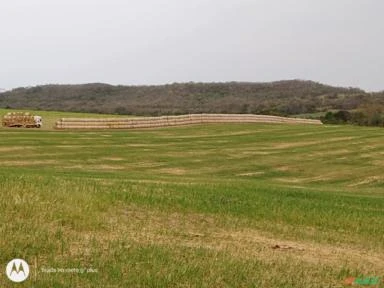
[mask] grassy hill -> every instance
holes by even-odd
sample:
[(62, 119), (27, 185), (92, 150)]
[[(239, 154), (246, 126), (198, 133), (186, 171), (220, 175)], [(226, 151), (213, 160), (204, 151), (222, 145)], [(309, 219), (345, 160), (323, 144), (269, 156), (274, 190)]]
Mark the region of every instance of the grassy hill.
[(367, 103), (384, 103), (384, 98), (381, 93), (371, 94), (356, 88), (346, 88), (334, 87), (310, 81), (293, 80), (267, 83), (240, 83), (236, 82), (224, 83), (187, 83), (156, 86), (114, 86), (106, 84), (62, 85), (49, 85), (26, 88), (19, 88), (0, 94), (0, 107), (5, 108), (47, 110), (117, 114), (150, 115), (201, 113), (243, 113), (289, 115), (315, 113), (341, 109), (350, 110), (356, 109)]
[[(4, 267), (11, 258), (25, 258), (31, 265), (32, 276), (19, 287), (305, 287), (342, 287), (345, 277), (384, 276), (384, 185), (382, 156), (384, 145), (383, 129), (352, 126), (313, 126), (233, 124), (183, 127), (147, 130), (85, 132), (0, 129), (0, 172), (1, 214), (0, 261)], [(69, 268), (86, 269), (75, 273), (47, 273), (47, 268)], [(11, 287), (5, 276), (0, 278), (1, 287)]]

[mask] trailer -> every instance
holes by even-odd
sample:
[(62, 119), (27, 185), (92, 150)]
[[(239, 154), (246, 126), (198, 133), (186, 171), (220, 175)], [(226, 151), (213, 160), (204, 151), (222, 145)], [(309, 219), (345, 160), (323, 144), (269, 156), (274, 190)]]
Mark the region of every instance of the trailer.
[(33, 128), (40, 128), (42, 125), (42, 117), (37, 115), (32, 115), (31, 113), (27, 112), (10, 112), (3, 116), (2, 121), (2, 126), (5, 127), (14, 127)]

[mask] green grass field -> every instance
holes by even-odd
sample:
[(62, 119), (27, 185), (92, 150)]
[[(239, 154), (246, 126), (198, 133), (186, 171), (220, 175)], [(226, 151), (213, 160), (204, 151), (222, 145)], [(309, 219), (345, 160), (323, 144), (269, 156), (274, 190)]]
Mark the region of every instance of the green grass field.
[[(0, 209), (1, 213), (0, 262), (3, 268), (12, 258), (24, 258), (30, 265), (31, 272), (28, 280), (16, 287), (330, 287), (343, 287), (345, 277), (384, 277), (384, 129), (344, 126), (238, 124), (225, 125), (188, 126), (173, 128), (119, 131), (47, 131), (35, 129), (0, 129)], [(77, 269), (94, 269), (87, 271), (47, 273), (48, 268)], [(0, 278), (0, 287), (15, 287), (2, 272)]]

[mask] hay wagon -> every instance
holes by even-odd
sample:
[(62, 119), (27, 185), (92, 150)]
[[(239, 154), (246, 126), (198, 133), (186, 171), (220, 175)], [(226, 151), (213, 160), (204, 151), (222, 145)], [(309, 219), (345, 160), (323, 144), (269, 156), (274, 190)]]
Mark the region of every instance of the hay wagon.
[(3, 116), (2, 121), (2, 126), (5, 127), (15, 127), (34, 128), (40, 128), (42, 125), (42, 118), (41, 116), (33, 115), (27, 112), (10, 112)]

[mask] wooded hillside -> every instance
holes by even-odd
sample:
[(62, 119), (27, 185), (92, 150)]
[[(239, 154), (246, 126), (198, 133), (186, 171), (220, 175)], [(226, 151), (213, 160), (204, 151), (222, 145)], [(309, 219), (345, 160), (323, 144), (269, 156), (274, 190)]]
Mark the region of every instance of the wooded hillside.
[(98, 83), (79, 85), (48, 85), (15, 89), (11, 91), (0, 93), (0, 107), (7, 108), (86, 112), (121, 114), (148, 115), (159, 115), (201, 113), (247, 113), (281, 115), (290, 115), (321, 112), (332, 110), (353, 110), (366, 105), (384, 105), (384, 98), (383, 93), (368, 93), (357, 88), (348, 88), (334, 87), (310, 81), (294, 80), (265, 83), (242, 83), (238, 82), (220, 83), (180, 83), (156, 86), (116, 86)]

